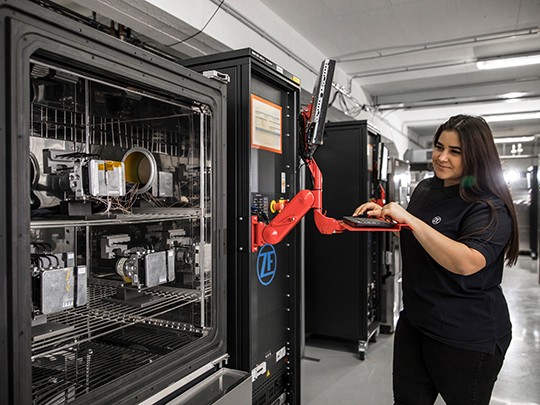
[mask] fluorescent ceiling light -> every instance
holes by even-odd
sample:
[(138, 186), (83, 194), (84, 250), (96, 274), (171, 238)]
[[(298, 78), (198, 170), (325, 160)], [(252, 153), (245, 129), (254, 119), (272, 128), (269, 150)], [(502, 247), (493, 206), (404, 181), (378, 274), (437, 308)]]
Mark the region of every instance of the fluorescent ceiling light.
[(518, 98), (511, 98), (509, 99), (504, 99), (503, 102), (509, 104), (513, 104), (518, 103), (522, 101), (522, 99)]
[(527, 93), (525, 92), (511, 92), (500, 95), (499, 97), (505, 99), (514, 99), (523, 97), (527, 95)]
[(516, 169), (511, 169), (503, 172), (503, 176), (505, 180), (507, 183), (511, 183), (519, 180), (521, 175), (520, 176), (520, 172)]
[(531, 142), (535, 140), (535, 136), (533, 134), (532, 136), (512, 137), (495, 137), (493, 141), (497, 144), (508, 143), (522, 143)]
[(486, 115), (482, 117), (488, 122), (495, 122), (512, 121), (519, 120), (536, 119), (540, 119), (540, 111), (533, 111), (535, 112), (513, 113), (494, 115)]
[(493, 59), (480, 60), (476, 62), (477, 68), (481, 70), (490, 69), (494, 69), (512, 67), (522, 66), (536, 64), (540, 64), (540, 54), (534, 54), (530, 55), (526, 55), (510, 57), (506, 57)]

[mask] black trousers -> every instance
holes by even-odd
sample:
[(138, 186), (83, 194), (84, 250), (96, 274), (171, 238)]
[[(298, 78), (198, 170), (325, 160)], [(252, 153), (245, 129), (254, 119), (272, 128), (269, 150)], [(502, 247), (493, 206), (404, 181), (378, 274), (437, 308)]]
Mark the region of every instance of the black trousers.
[(497, 347), (494, 354), (479, 352), (457, 348), (437, 341), (422, 333), (402, 317), (398, 320), (394, 339), (393, 376), (394, 405), (433, 405), (439, 393), (447, 405), (488, 405), (497, 376), (502, 366), (505, 353)]

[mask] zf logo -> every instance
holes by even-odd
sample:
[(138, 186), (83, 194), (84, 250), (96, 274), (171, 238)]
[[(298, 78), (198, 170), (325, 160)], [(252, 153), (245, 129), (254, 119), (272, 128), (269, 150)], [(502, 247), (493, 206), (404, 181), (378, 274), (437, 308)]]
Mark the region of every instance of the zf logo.
[(260, 249), (257, 259), (257, 273), (260, 283), (266, 286), (272, 282), (274, 277), (276, 273), (277, 265), (277, 257), (276, 252), (273, 245), (267, 244)]

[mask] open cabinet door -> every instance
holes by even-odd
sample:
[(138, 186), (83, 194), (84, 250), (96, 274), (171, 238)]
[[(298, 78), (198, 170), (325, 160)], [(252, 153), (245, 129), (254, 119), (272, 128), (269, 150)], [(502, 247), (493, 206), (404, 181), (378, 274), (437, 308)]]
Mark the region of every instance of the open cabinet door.
[(110, 404), (139, 403), (168, 388), (167, 396), (174, 396), (220, 370), (226, 360), (226, 205), (225, 140), (222, 135), (225, 124), (225, 86), (73, 19), (29, 2), (5, 1), (0, 6), (0, 42), (5, 54), (0, 67), (0, 154), (3, 166), (1, 171), (0, 232), (1, 265), (0, 270), (0, 352), (3, 365), (0, 375), (0, 402), (16, 404), (58, 404), (77, 403)]

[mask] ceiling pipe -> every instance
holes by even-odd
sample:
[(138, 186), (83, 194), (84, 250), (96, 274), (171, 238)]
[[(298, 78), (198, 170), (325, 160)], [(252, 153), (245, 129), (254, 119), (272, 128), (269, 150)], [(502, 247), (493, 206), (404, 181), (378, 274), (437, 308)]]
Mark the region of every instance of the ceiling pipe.
[[(536, 26), (517, 30), (505, 31), (484, 35), (458, 38), (453, 40), (441, 41), (412, 45), (404, 45), (361, 51), (333, 57), (339, 63), (344, 63), (378, 59), (395, 56), (410, 54), (432, 50), (469, 44), (504, 40), (527, 36), (537, 36), (540, 32), (540, 28)], [(367, 56), (352, 58), (348, 58), (357, 55), (367, 54), (369, 53), (376, 53), (376, 55)]]
[(478, 61), (475, 59), (471, 59), (469, 60), (463, 60), (454, 62), (450, 61), (438, 63), (418, 65), (407, 66), (384, 69), (356, 72), (352, 73), (350, 77), (353, 79), (383, 75), (420, 71), (423, 70), (430, 70), (439, 68), (443, 68), (459, 66), (463, 66), (475, 64)]
[[(423, 109), (430, 108), (451, 106), (471, 104), (484, 104), (496, 102), (503, 102), (507, 100), (496, 97), (491, 97), (489, 98), (451, 98), (436, 100), (420, 101), (408, 103), (376, 104), (371, 105), (370, 107), (379, 111), (406, 110)], [(527, 96), (511, 99), (513, 101), (527, 101), (540, 100), (540, 96), (536, 95), (537, 96)]]

